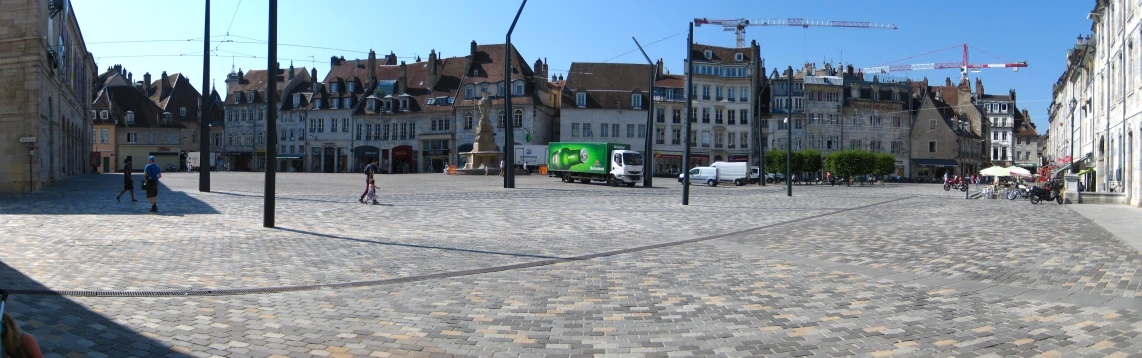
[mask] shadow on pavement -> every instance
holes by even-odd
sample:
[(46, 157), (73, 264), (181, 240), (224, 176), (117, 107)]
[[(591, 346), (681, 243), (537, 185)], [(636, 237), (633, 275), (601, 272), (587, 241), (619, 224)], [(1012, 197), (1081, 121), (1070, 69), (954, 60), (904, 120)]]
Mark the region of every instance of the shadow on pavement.
[[(122, 189), (122, 174), (103, 174), (101, 175), (80, 175), (66, 178), (36, 193), (0, 193), (0, 215), (9, 214), (40, 215), (128, 215), (149, 214), (150, 204), (137, 178), (135, 184), (135, 198), (139, 201), (131, 202), (130, 192), (124, 193), (119, 202), (114, 199)], [(213, 207), (180, 191), (172, 191), (160, 180), (158, 198), (159, 215), (220, 214)]]
[(563, 257), (515, 253), (453, 248), (436, 246), (396, 243), (353, 238), (312, 232), (300, 230), (277, 227), (275, 229), (284, 231), (327, 238), (365, 243), (394, 246), (427, 249), (436, 249), (440, 250), (482, 254), (511, 256), (547, 259), (563, 259)]
[[(97, 356), (103, 354), (114, 357), (125, 356), (183, 356), (171, 350), (167, 345), (147, 337), (138, 332), (123, 326), (77, 302), (66, 297), (54, 295), (29, 295), (11, 292), (5, 307), (5, 313), (9, 313), (17, 322), (21, 330), (31, 334), (36, 338), (44, 355), (72, 357)], [(41, 290), (48, 289), (0, 260), (0, 289), (9, 290)]]

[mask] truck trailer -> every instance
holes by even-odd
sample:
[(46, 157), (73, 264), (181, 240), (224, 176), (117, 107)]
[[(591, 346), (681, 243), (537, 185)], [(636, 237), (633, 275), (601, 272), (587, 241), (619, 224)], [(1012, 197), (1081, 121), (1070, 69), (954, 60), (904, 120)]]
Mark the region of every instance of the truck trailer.
[(643, 178), (643, 157), (639, 152), (630, 150), (630, 146), (626, 144), (610, 143), (587, 143), (553, 142), (548, 144), (550, 159), (548, 163), (548, 175), (558, 177), (564, 182), (570, 183), (577, 180), (583, 183), (589, 183), (593, 181), (600, 181), (612, 186), (617, 186), (621, 184), (631, 187)]

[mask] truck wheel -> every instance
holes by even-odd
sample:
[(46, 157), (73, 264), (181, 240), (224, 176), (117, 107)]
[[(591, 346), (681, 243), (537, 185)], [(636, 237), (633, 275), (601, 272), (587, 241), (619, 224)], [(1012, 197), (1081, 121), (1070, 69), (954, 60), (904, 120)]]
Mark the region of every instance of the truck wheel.
[(580, 182), (584, 184), (587, 184), (591, 182), (591, 180), (589, 179), (580, 179)]
[(606, 182), (608, 186), (616, 187), (618, 184), (614, 176), (612, 175), (608, 175)]
[(575, 181), (571, 178), (571, 174), (569, 173), (564, 173), (562, 179), (565, 183), (572, 183)]
[(711, 187), (715, 187), (717, 184), (716, 180), (712, 179), (710, 179), (707, 181), (707, 185)]
[(626, 186), (629, 187), (634, 187), (636, 183), (634, 182), (629, 182), (631, 183), (626, 183)]
[(744, 186), (746, 183), (742, 180), (744, 179), (739, 179), (735, 180), (735, 185), (738, 186)]

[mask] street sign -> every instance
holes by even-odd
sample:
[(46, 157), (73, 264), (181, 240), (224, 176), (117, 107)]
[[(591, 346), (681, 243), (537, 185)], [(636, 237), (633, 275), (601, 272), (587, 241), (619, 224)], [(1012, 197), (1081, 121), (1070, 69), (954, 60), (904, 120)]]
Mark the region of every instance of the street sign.
[(21, 137), (20, 139), (19, 137), (19, 142), (24, 143), (33, 143), (37, 141), (37, 138), (35, 137)]

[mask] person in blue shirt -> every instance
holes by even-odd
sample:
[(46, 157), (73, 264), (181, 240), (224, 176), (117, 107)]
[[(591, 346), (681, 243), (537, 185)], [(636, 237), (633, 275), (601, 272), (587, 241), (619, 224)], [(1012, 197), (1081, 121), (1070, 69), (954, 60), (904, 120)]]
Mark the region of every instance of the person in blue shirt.
[(155, 160), (154, 156), (148, 156), (148, 163), (144, 169), (144, 180), (151, 180), (152, 184), (146, 190), (146, 196), (149, 198), (152, 205), (151, 212), (157, 212), (157, 205), (158, 181), (162, 176), (159, 166), (155, 164)]

